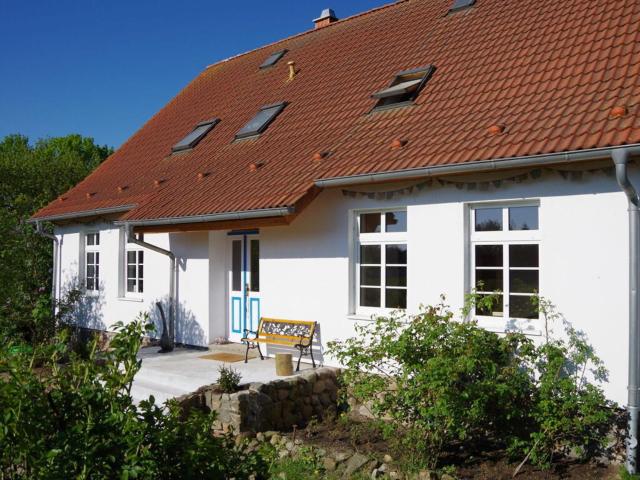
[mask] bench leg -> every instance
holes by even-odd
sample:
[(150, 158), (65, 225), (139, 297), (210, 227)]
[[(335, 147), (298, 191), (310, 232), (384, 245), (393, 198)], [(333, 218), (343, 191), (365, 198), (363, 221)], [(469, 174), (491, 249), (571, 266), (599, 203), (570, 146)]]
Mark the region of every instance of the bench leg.
[(264, 357), (261, 351), (259, 343), (256, 343), (256, 344), (261, 360), (264, 360)]
[(298, 360), (297, 365), (296, 371), (299, 371), (300, 367), (301, 358), (303, 353), (303, 347), (299, 347), (300, 353)]
[(248, 355), (250, 347), (250, 343), (248, 342), (246, 342), (247, 347), (246, 350), (244, 363), (248, 363)]
[(315, 370), (316, 367), (315, 361), (314, 359), (312, 345), (310, 345), (309, 348), (309, 350), (312, 362), (312, 365)]

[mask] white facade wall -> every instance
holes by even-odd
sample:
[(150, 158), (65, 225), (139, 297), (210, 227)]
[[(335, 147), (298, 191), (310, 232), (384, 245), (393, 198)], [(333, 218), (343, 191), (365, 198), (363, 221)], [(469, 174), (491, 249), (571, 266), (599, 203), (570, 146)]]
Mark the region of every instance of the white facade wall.
[[(540, 246), (540, 290), (576, 328), (584, 331), (610, 371), (610, 380), (604, 389), (611, 398), (623, 404), (626, 398), (628, 326), (628, 232), (626, 199), (611, 176), (586, 174), (582, 181), (566, 181), (553, 173), (535, 181), (506, 183), (486, 191), (458, 189), (452, 186), (434, 186), (407, 196), (386, 200), (344, 197), (340, 190), (326, 190), (289, 226), (263, 228), (260, 232), (260, 256), (261, 312), (263, 316), (314, 321), (319, 322), (321, 343), (354, 335), (354, 324), (368, 320), (354, 313), (353, 285), (354, 225), (355, 212), (365, 209), (407, 208), (408, 222), (408, 310), (416, 313), (420, 304), (435, 304), (443, 293), (456, 313), (462, 307), (470, 276), (468, 217), (469, 203), (539, 200)], [(219, 337), (228, 336), (228, 284), (230, 264), (227, 232), (213, 231), (204, 233), (146, 234), (145, 241), (173, 251), (179, 259), (177, 341), (204, 346)], [(121, 298), (121, 232), (107, 225), (60, 227), (57, 232), (62, 242), (61, 259), (63, 287), (77, 279), (80, 260), (80, 232), (93, 228), (101, 228), (101, 291), (98, 298), (87, 298), (87, 326), (106, 329), (116, 320), (131, 320), (141, 311), (155, 312), (154, 302), (165, 299), (168, 292), (168, 258), (153, 252), (145, 252), (145, 293), (136, 301)], [(373, 192), (374, 186), (351, 189)], [(532, 330), (536, 339), (541, 327)], [(400, 188), (384, 186), (379, 190)]]

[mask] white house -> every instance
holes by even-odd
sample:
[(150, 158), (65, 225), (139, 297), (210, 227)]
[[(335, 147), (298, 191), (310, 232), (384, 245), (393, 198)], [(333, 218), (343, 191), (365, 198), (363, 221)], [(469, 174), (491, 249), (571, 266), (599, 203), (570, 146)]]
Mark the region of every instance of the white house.
[(628, 347), (637, 343), (636, 306), (628, 301), (637, 283), (636, 231), (630, 232), (629, 208), (638, 198), (624, 178), (640, 186), (640, 170), (633, 160), (640, 152), (640, 3), (636, 0), (530, 0), (404, 0), (341, 21), (325, 10), (313, 30), (209, 66), (89, 177), (33, 216), (33, 221), (55, 224), (55, 295), (77, 285), (84, 289), (83, 326), (102, 330), (147, 310), (157, 320), (156, 301), (167, 307), (176, 299), (176, 342), (205, 347), (219, 337), (238, 342), (246, 328), (255, 328), (260, 316), (318, 321), (318, 346), (353, 335), (355, 324), (398, 308), (415, 313), (421, 304), (434, 304), (443, 293), (454, 310), (462, 307), (465, 295), (482, 280), (486, 291), (501, 290), (503, 302), (491, 312), (474, 312), (481, 326), (499, 332), (516, 329), (539, 338), (544, 324), (529, 304), (535, 292), (552, 301), (571, 324), (585, 332), (611, 373), (605, 392), (614, 400), (625, 404), (630, 381), (632, 413), (637, 405), (636, 358), (629, 362)]

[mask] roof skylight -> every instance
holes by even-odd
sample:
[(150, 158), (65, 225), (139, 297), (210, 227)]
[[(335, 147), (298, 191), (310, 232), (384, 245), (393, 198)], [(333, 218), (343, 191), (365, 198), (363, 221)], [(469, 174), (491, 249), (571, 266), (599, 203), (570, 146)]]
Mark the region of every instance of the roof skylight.
[(220, 120), (216, 118), (209, 120), (200, 123), (186, 136), (172, 147), (172, 152), (177, 152), (187, 150), (195, 147)]
[(259, 69), (264, 69), (275, 65), (287, 52), (286, 48), (282, 50), (273, 53), (260, 65)]
[(286, 106), (286, 101), (274, 104), (263, 106), (257, 114), (243, 127), (236, 134), (235, 138), (238, 139), (254, 136), (262, 133)]
[(374, 109), (378, 109), (404, 105), (409, 104), (416, 98), (432, 74), (436, 70), (432, 64), (428, 66), (401, 72), (396, 75), (390, 86), (373, 94), (372, 98), (379, 99)]
[(449, 11), (449, 13), (455, 12), (460, 10), (465, 9), (474, 5), (476, 0), (454, 0), (452, 5)]

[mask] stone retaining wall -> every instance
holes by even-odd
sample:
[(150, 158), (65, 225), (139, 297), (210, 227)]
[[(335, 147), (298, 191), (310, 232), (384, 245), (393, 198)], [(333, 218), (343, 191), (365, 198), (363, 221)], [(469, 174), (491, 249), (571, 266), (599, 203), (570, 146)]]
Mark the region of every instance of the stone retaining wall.
[(286, 431), (295, 426), (305, 426), (312, 417), (323, 418), (328, 412), (335, 411), (337, 403), (337, 381), (338, 369), (325, 367), (303, 372), (297, 375), (265, 383), (254, 383), (241, 386), (241, 390), (232, 394), (221, 393), (216, 385), (207, 386), (177, 399), (185, 409), (198, 408), (217, 411), (218, 418), (214, 428), (221, 430), (233, 429), (236, 433), (249, 432), (262, 432), (272, 430)]

